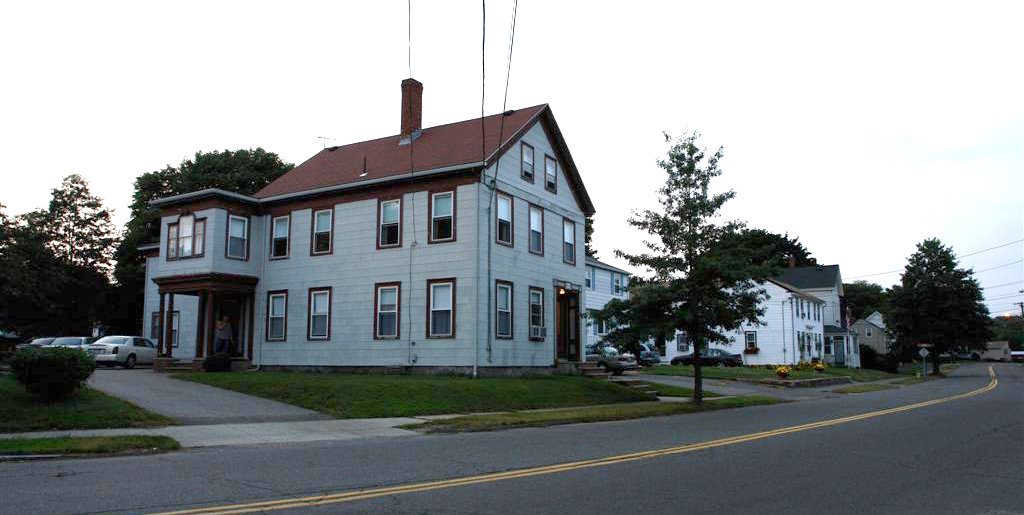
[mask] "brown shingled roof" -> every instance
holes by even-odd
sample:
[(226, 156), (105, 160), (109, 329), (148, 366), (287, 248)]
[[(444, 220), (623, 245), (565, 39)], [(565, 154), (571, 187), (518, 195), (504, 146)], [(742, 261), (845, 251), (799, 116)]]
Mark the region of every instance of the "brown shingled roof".
[[(346, 145), (326, 148), (259, 191), (253, 196), (261, 199), (281, 195), (402, 175), (410, 173), (410, 150), (412, 154), (414, 171), (423, 171), (474, 163), (483, 162), (480, 118), (423, 129), (421, 136), (411, 145), (400, 145), (398, 135)], [(485, 117), (486, 151), (490, 159), (498, 148), (499, 132), (503, 132), (505, 144), (517, 137), (532, 125), (547, 108), (545, 104)], [(361, 178), (365, 159), (367, 175)], [(502, 131), (501, 122), (504, 116), (504, 127)]]

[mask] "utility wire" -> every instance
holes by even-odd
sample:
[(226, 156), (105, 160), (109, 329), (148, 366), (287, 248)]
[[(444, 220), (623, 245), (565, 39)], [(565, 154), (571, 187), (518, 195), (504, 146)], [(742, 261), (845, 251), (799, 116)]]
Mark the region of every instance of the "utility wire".
[[(1020, 239), (996, 246), (957, 256), (958, 258), (962, 258), (972, 256), (993, 250), (1024, 242), (1024, 239)], [(891, 271), (881, 272), (850, 277), (846, 278), (852, 280), (861, 278), (878, 276), (902, 272), (903, 268)], [(1022, 261), (1017, 261), (1017, 262), (999, 266), (1008, 266), (1020, 262)], [(982, 271), (976, 271), (973, 273), (979, 273)]]
[(1020, 281), (1016, 281), (1008, 283), (997, 285), (985, 287), (982, 289), (993, 289), (1017, 284), (1024, 283), (1024, 279)]
[(992, 267), (985, 269), (974, 271), (972, 272), (975, 274), (981, 273), (1010, 266), (1016, 264), (1024, 262), (1024, 259), (1019, 259), (1019, 260), (1012, 262)]

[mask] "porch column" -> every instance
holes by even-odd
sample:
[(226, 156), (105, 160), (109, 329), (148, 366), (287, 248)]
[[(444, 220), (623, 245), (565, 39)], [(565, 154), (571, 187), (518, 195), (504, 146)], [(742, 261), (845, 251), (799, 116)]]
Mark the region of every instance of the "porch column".
[(167, 304), (168, 308), (167, 315), (166, 314), (167, 320), (165, 324), (166, 328), (164, 333), (166, 354), (167, 357), (172, 357), (173, 337), (173, 326), (174, 304), (174, 295), (172, 292), (169, 296)]
[(197, 322), (197, 329), (195, 351), (195, 358), (204, 358), (204, 356), (206, 331), (205, 333), (205, 307), (208, 301), (207, 300), (208, 293), (201, 291), (198, 295)]
[(204, 324), (207, 335), (206, 341), (207, 351), (210, 356), (214, 353), (215, 326), (214, 309), (214, 304), (216, 300), (216, 294), (211, 290), (207, 295), (205, 310)]
[(157, 344), (158, 350), (162, 353), (163, 349), (164, 335), (165, 303), (165, 293), (160, 292), (159, 294), (158, 326), (157, 335)]
[(255, 309), (255, 293), (251, 293), (247, 296), (248, 304), (247, 312), (248, 318), (248, 331), (246, 337), (248, 350), (248, 354), (247, 358), (252, 362), (254, 358), (253, 354), (254, 348), (254, 339), (255, 335), (254, 331)]

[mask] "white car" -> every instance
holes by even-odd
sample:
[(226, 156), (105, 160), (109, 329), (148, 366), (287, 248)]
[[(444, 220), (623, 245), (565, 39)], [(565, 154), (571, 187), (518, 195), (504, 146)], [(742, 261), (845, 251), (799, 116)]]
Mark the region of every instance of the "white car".
[(86, 349), (94, 358), (97, 364), (112, 366), (113, 365), (120, 365), (126, 368), (132, 368), (137, 364), (152, 364), (157, 356), (157, 347), (149, 340), (144, 338), (131, 336), (105, 336), (89, 345)]
[(46, 347), (64, 347), (85, 350), (89, 344), (93, 342), (96, 339), (89, 337), (57, 337), (50, 343)]

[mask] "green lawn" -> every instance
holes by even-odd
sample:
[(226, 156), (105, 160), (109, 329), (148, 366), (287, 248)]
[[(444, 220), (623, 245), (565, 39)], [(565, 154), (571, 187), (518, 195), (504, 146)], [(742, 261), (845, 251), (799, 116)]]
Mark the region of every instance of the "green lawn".
[(831, 390), (836, 393), (847, 394), (855, 394), (894, 389), (897, 387), (884, 384), (858, 384)]
[(418, 430), (430, 433), (443, 432), (464, 432), (496, 430), (523, 427), (540, 427), (565, 424), (599, 422), (681, 414), (749, 406), (773, 404), (784, 401), (770, 397), (758, 395), (751, 395), (707, 401), (702, 407), (689, 403), (646, 403), (629, 405), (585, 407), (576, 409), (473, 415), (404, 426), (404, 428)]
[[(646, 383), (651, 385), (658, 391), (661, 396), (684, 397), (693, 397), (693, 390), (689, 388), (672, 385), (669, 384), (646, 381)], [(704, 389), (704, 397), (709, 398), (718, 397), (721, 395)]]
[(522, 378), (472, 378), (460, 376), (342, 374), (289, 372), (233, 372), (229, 373), (180, 373), (171, 377), (196, 382), (280, 401), (318, 411), (339, 418), (397, 417), (434, 414), (487, 412), (607, 404), (653, 400), (650, 396), (613, 383), (575, 376), (541, 376)]
[[(792, 370), (789, 379), (807, 379), (825, 377), (837, 377), (846, 376), (857, 382), (868, 382), (903, 377), (899, 374), (894, 374), (877, 370), (833, 367), (828, 367), (822, 372)], [(745, 379), (749, 380), (772, 379), (778, 379), (773, 370), (765, 368), (743, 367), (702, 367), (703, 377), (710, 379)], [(645, 369), (645, 373), (660, 375), (693, 376), (693, 366), (658, 366)]]
[(74, 398), (54, 403), (41, 403), (32, 398), (11, 376), (0, 374), (0, 433), (54, 430), (89, 429), (162, 426), (174, 424), (173, 420), (145, 410), (121, 400), (91, 389), (84, 389)]
[(111, 437), (84, 437), (30, 438), (0, 439), (0, 455), (74, 454), (107, 454), (168, 451), (180, 448), (179, 443), (170, 437), (162, 436), (115, 436)]

